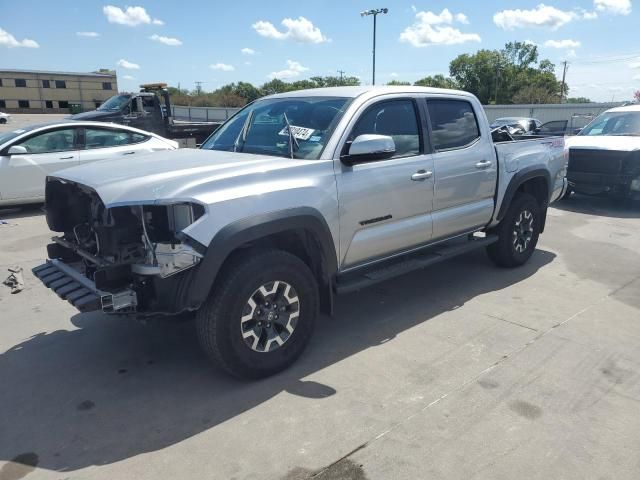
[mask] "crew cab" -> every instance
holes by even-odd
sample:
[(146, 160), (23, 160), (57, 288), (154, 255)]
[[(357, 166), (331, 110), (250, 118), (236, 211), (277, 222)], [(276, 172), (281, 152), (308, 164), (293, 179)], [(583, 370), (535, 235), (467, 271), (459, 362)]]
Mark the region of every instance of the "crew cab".
[(575, 192), (590, 195), (605, 195), (625, 199), (640, 199), (640, 105), (629, 105), (608, 110), (596, 118), (577, 135), (567, 140), (569, 151), (568, 180), (569, 184), (568, 193)]
[(478, 248), (486, 248), (491, 259), (501, 267), (519, 267), (530, 258), (544, 229), (547, 208), (566, 188), (563, 138), (494, 142), (483, 108), (475, 96), (460, 91), (415, 87), (342, 87), (291, 92), (262, 98), (242, 109), (209, 138), (199, 150), (181, 150), (150, 155), (134, 163), (100, 163), (72, 169), (48, 178), (46, 212), (48, 226), (59, 234), (48, 247), (49, 260), (32, 270), (45, 284), (82, 311), (101, 310), (108, 313), (144, 316), (195, 311), (200, 345), (217, 364), (234, 375), (247, 378), (265, 377), (286, 368), (302, 353), (312, 333), (319, 310), (331, 314), (334, 295), (352, 291)]

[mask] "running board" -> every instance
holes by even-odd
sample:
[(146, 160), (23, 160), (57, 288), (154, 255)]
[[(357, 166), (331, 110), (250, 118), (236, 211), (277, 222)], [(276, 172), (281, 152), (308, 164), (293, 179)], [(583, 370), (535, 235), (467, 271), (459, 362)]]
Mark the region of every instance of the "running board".
[(337, 279), (335, 286), (336, 293), (341, 294), (359, 290), (380, 282), (417, 270), (421, 269), (482, 247), (485, 247), (499, 240), (497, 235), (487, 235), (483, 237), (464, 237), (460, 240), (449, 241), (429, 247), (412, 254), (407, 254), (392, 260), (385, 261), (370, 267), (363, 267), (355, 271), (344, 274)]

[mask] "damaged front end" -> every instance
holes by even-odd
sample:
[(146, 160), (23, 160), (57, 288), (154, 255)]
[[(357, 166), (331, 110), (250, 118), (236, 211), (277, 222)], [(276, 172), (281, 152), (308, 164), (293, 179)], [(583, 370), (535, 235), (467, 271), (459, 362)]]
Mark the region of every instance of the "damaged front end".
[(106, 207), (94, 190), (82, 185), (55, 178), (49, 178), (46, 187), (46, 217), (49, 229), (62, 234), (52, 238), (53, 242), (47, 246), (49, 261), (33, 269), (34, 274), (46, 285), (83, 312), (99, 310), (109, 313), (134, 313), (139, 315), (174, 314), (199, 307), (190, 303), (189, 288), (194, 271), (206, 252), (204, 247), (182, 232), (205, 214), (204, 206), (194, 202)]

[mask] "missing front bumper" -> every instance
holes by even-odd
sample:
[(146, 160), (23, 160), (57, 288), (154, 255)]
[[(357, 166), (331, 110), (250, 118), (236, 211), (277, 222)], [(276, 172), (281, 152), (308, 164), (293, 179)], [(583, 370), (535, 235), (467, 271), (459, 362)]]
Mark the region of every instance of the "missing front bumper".
[(135, 311), (137, 304), (137, 297), (136, 292), (130, 289), (122, 289), (117, 292), (107, 292), (96, 288), (95, 283), (68, 265), (54, 258), (32, 269), (33, 274), (42, 281), (45, 286), (53, 290), (58, 296), (68, 301), (81, 312), (87, 312), (101, 310), (107, 313), (127, 313)]

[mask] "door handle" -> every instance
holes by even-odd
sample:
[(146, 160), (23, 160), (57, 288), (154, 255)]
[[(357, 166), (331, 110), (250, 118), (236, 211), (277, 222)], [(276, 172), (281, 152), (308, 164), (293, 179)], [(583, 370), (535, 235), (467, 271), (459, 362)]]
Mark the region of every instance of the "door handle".
[(483, 160), (475, 164), (475, 167), (479, 169), (484, 169), (490, 167), (492, 164), (493, 163), (487, 160)]
[(135, 153), (135, 151), (129, 151), (131, 152), (126, 152), (122, 154), (124, 155), (131, 155)]
[(71, 159), (75, 158), (72, 156), (68, 156), (66, 157), (61, 157), (58, 159), (64, 160)]
[(415, 173), (411, 176), (411, 180), (416, 181), (422, 181), (432, 177), (433, 173), (431, 171), (419, 170), (419, 171)]

